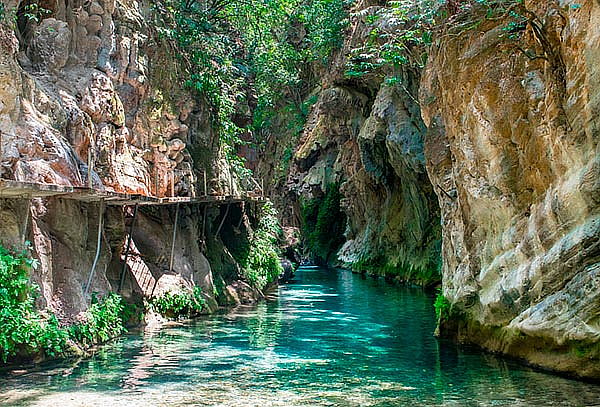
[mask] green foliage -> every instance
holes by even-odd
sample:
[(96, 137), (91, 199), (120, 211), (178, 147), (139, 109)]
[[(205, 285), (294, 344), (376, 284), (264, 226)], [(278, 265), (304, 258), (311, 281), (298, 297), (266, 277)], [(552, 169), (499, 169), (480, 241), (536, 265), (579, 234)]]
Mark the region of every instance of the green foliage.
[(450, 311), (451, 305), (448, 299), (442, 293), (441, 289), (439, 289), (435, 299), (434, 306), (438, 323), (447, 319)]
[[(525, 7), (524, 0), (472, 0), (469, 2), (465, 2), (462, 6), (462, 11), (469, 11), (477, 18), (470, 25), (466, 25), (466, 29), (473, 29), (478, 27), (484, 20), (505, 20), (506, 22), (502, 30), (502, 37), (511, 40), (517, 41), (521, 39), (521, 35), (526, 29), (530, 21), (530, 16)], [(480, 11), (482, 6), (485, 11), (483, 18)]]
[[(386, 6), (379, 9), (372, 14), (364, 16), (364, 21), (370, 32), (363, 44), (351, 50), (347, 63), (346, 77), (355, 78), (374, 73), (387, 74), (395, 72), (401, 67), (423, 68), (427, 60), (427, 48), (433, 42), (434, 32), (443, 26), (442, 22), (448, 18), (448, 8), (455, 9), (451, 11), (463, 14), (463, 21), (456, 21), (452, 28), (462, 32), (478, 28), (483, 21), (503, 19), (507, 21), (503, 29), (503, 37), (512, 40), (519, 40), (521, 35), (532, 21), (531, 13), (527, 11), (523, 0), (467, 0), (451, 2), (440, 0), (398, 0), (387, 2)], [(394, 25), (399, 25), (391, 31), (386, 31), (384, 26), (377, 24), (384, 19), (394, 21)], [(469, 12), (475, 18), (467, 19)]]
[(298, 12), (293, 16), (303, 24), (307, 31), (305, 42), (306, 55), (308, 60), (317, 61), (326, 64), (334, 51), (342, 45), (344, 38), (344, 30), (348, 23), (348, 16), (347, 9), (351, 6), (353, 2), (348, 0), (312, 0), (308, 1), (299, 2)]
[(421, 267), (411, 265), (406, 263), (390, 261), (383, 256), (363, 259), (351, 264), (351, 268), (355, 271), (362, 272), (367, 272), (372, 275), (382, 276), (386, 278), (395, 279), (404, 282), (409, 282), (428, 287), (435, 285), (441, 281), (441, 277), (438, 264), (431, 264)]
[(256, 288), (262, 289), (270, 283), (276, 280), (283, 271), (280, 261), (280, 253), (277, 244), (278, 236), (281, 232), (276, 210), (270, 202), (266, 202), (261, 208), (258, 216), (259, 222), (251, 238), (247, 261), (244, 268), (244, 273), (247, 280)]
[(52, 13), (52, 11), (41, 6), (38, 2), (34, 1), (29, 1), (23, 8), (23, 15), (27, 20), (35, 23), (39, 23), (44, 17)]
[(24, 251), (14, 254), (0, 245), (0, 357), (5, 362), (9, 359), (17, 356), (30, 357), (36, 355), (51, 357), (57, 356), (65, 351), (69, 340), (73, 340), (84, 346), (106, 341), (124, 332), (123, 301), (119, 295), (112, 293), (100, 300), (94, 295), (91, 307), (85, 312), (84, 321), (74, 324), (67, 329), (60, 326), (56, 316), (47, 312), (40, 312), (35, 309), (35, 299), (38, 294), (38, 287), (29, 281), (29, 271), (37, 266), (37, 261), (28, 257), (28, 252)]
[(250, 175), (242, 159), (236, 152), (250, 133), (257, 139), (269, 125), (274, 114), (291, 100), (294, 106), (301, 106), (300, 90), (303, 84), (299, 68), (312, 61), (325, 62), (330, 55), (342, 42), (349, 0), (249, 0), (245, 1), (227, 0), (163, 0), (152, 3), (155, 14), (158, 18), (156, 22), (156, 41), (166, 41), (173, 45), (186, 74), (185, 85), (212, 106), (212, 118), (226, 156), (241, 177)]
[(313, 199), (303, 203), (302, 208), (302, 220), (303, 234), (306, 246), (312, 256), (323, 261), (328, 261), (331, 255), (335, 253), (344, 241), (344, 233), (346, 225), (346, 217), (340, 206), (342, 196), (339, 190), (339, 184), (330, 184), (327, 188), (325, 195), (322, 197)]
[[(427, 60), (426, 46), (432, 43), (432, 29), (441, 15), (439, 11), (440, 5), (440, 0), (431, 0), (411, 1), (402, 0), (388, 2), (386, 7), (382, 7), (373, 14), (366, 17), (366, 24), (371, 30), (364, 44), (351, 50), (347, 65), (346, 76), (350, 78), (360, 77), (384, 69), (397, 69), (402, 66), (408, 66), (422, 68)], [(392, 32), (381, 32), (377, 23), (384, 17), (399, 23), (400, 27)]]
[(240, 137), (243, 131), (233, 121), (236, 105), (245, 98), (243, 87), (246, 68), (236, 61), (236, 56), (244, 52), (233, 33), (223, 5), (229, 2), (218, 2), (179, 0), (154, 1), (152, 6), (156, 16), (156, 41), (170, 43), (185, 71), (184, 85), (205, 101), (212, 108), (211, 116), (213, 125), (220, 137), (225, 155), (240, 177), (249, 176), (249, 171), (245, 169), (243, 159), (236, 154), (236, 147), (244, 143)]
[(168, 292), (151, 300), (150, 305), (155, 311), (168, 318), (189, 317), (199, 314), (205, 308), (206, 302), (202, 295), (202, 290), (200, 286), (195, 286), (192, 291)]
[(521, 36), (522, 32), (524, 32), (528, 24), (528, 19), (524, 14), (524, 0), (475, 0), (475, 3), (486, 8), (485, 19), (495, 19), (500, 18), (505, 19), (508, 21), (502, 29), (503, 33), (502, 36), (511, 40), (519, 40)]
[(254, 287), (261, 290), (269, 284), (277, 279), (283, 271), (280, 261), (280, 251), (277, 243), (281, 230), (277, 216), (277, 213), (271, 202), (267, 202), (261, 206), (257, 215), (258, 223), (252, 232), (248, 244), (239, 244), (235, 247), (230, 248), (232, 254), (242, 269), (242, 277)]
[(123, 301), (122, 319), (124, 327), (133, 326), (137, 326), (141, 324), (144, 319), (145, 312), (145, 308), (143, 304), (139, 303), (132, 303)]
[[(292, 116), (292, 120), (289, 121), (287, 127), (295, 137), (300, 136), (312, 107), (318, 100), (318, 95), (312, 95), (305, 100), (301, 103), (297, 105), (293, 103), (289, 104), (283, 109)], [(288, 157), (291, 158), (291, 153)]]
[(58, 321), (54, 315), (44, 316), (35, 310), (34, 302), (37, 291), (37, 287), (29, 282), (29, 269), (37, 267), (37, 262), (29, 257), (25, 251), (13, 254), (0, 245), (0, 356), (5, 363), (10, 358), (19, 355), (33, 355), (42, 353), (51, 357), (63, 351), (67, 338), (67, 333), (58, 326)]
[(27, 22), (39, 23), (44, 17), (50, 15), (52, 11), (43, 7), (36, 0), (30, 0), (22, 2), (19, 9), (19, 13), (17, 13), (17, 7), (7, 8), (5, 3), (0, 1), (0, 23), (15, 23), (19, 17), (18, 14)]
[[(281, 109), (277, 115), (280, 121), (286, 123), (285, 128), (288, 137), (280, 139), (273, 149), (269, 150), (269, 154), (273, 155), (276, 163), (275, 172), (273, 178), (276, 182), (284, 182), (287, 176), (294, 155), (294, 151), (300, 138), (312, 106), (318, 101), (318, 95), (311, 95), (299, 105), (294, 103), (290, 103)], [(271, 126), (271, 123), (262, 128), (264, 129), (268, 128), (266, 126)]]
[(69, 335), (72, 339), (85, 346), (105, 342), (125, 332), (123, 315), (124, 305), (122, 298), (117, 293), (111, 293), (100, 299), (95, 295), (92, 296), (92, 304), (85, 313), (83, 322), (77, 323), (69, 327)]

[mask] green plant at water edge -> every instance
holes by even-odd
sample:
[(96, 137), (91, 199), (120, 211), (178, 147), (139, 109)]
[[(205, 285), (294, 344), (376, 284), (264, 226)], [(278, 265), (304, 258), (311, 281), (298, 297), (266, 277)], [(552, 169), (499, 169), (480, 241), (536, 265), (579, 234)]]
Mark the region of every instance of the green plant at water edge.
[(434, 304), (436, 315), (438, 322), (438, 324), (443, 321), (447, 320), (449, 313), (451, 305), (449, 301), (443, 294), (441, 288), (438, 291)]
[(362, 259), (351, 264), (352, 270), (356, 272), (366, 272), (371, 275), (383, 276), (390, 279), (403, 282), (409, 282), (426, 287), (430, 287), (437, 284), (441, 281), (440, 269), (440, 265), (430, 262), (422, 266), (412, 265), (407, 262), (403, 263), (399, 261), (394, 262), (388, 259), (384, 256), (378, 256), (376, 257), (370, 257)]
[(281, 232), (276, 210), (271, 202), (266, 202), (260, 209), (258, 216), (259, 222), (252, 234), (248, 251), (248, 257), (243, 269), (244, 277), (255, 287), (261, 290), (270, 283), (276, 280), (283, 271), (280, 261), (280, 253), (277, 245), (278, 237)]
[(29, 282), (29, 271), (37, 266), (37, 262), (28, 257), (27, 251), (12, 253), (0, 245), (0, 356), (4, 362), (15, 356), (30, 356), (42, 354), (52, 357), (60, 353), (64, 350), (68, 336), (66, 331), (60, 328), (54, 315), (42, 314), (36, 310), (34, 303), (38, 288)]
[(125, 332), (123, 313), (125, 306), (121, 297), (115, 293), (110, 293), (100, 299), (95, 295), (92, 296), (92, 304), (84, 314), (84, 321), (75, 324), (69, 327), (69, 337), (84, 346), (89, 346), (93, 344), (105, 342)]
[(69, 339), (85, 347), (114, 338), (125, 331), (123, 316), (124, 303), (118, 294), (111, 293), (99, 300), (94, 294), (91, 307), (85, 312), (83, 321), (66, 328), (61, 327), (55, 315), (46, 310), (42, 311), (35, 310), (35, 299), (38, 294), (38, 287), (29, 281), (29, 271), (37, 267), (37, 261), (29, 257), (27, 251), (12, 253), (0, 245), (0, 358), (5, 362), (12, 357), (55, 357), (66, 351)]
[(252, 285), (252, 286), (261, 290), (269, 284), (277, 279), (283, 271), (280, 261), (280, 257), (281, 253), (277, 244), (281, 232), (281, 228), (277, 217), (277, 213), (271, 202), (267, 202), (260, 207), (257, 215), (258, 223), (251, 232), (247, 242), (240, 243), (237, 247), (231, 248), (231, 253), (239, 264), (242, 270), (242, 278)]
[(169, 318), (177, 318), (181, 316), (190, 317), (199, 314), (205, 308), (206, 302), (202, 295), (202, 290), (200, 286), (195, 286), (192, 291), (170, 292), (165, 293), (155, 298), (150, 301), (150, 307), (162, 315)]

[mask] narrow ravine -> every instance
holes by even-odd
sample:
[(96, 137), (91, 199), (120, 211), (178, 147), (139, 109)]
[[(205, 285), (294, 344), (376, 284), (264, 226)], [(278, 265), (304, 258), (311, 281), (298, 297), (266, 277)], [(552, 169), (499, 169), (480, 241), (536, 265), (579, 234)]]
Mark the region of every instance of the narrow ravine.
[(150, 332), (128, 334), (104, 346), (91, 358), (75, 363), (64, 362), (28, 370), (2, 372), (0, 378), (0, 404), (18, 406), (145, 406), (149, 405), (194, 406), (459, 406), (588, 406), (599, 405), (600, 387), (532, 370), (510, 361), (434, 339), (435, 319), (431, 296), (420, 289), (396, 286), (348, 272), (301, 267), (294, 281), (279, 288), (269, 300), (254, 307), (247, 307)]
[[(600, 369), (600, 0), (0, 0), (0, 365), (2, 398), (13, 404), (88, 405), (319, 405), (598, 405)], [(304, 268), (295, 283), (281, 286), (268, 302), (264, 295), (292, 275), (299, 263), (345, 269), (369, 277)], [(548, 377), (542, 371), (597, 385)], [(423, 291), (404, 290), (392, 284), (420, 287)]]

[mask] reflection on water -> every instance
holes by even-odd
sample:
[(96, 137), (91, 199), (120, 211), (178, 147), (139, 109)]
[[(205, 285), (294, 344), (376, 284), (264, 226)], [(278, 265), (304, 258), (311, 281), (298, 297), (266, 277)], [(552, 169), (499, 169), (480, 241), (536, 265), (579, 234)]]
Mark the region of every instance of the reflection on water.
[(531, 370), (502, 359), (438, 342), (432, 335), (435, 323), (432, 311), (432, 299), (418, 289), (394, 287), (345, 272), (334, 272), (311, 268), (301, 270), (295, 283), (281, 287), (277, 298), (253, 308), (240, 308), (230, 313), (141, 334), (128, 335), (103, 347), (93, 358), (74, 364), (60, 364), (25, 372), (7, 374), (0, 378), (0, 402), (5, 405), (62, 406), (261, 406), (600, 406), (600, 386), (565, 379)]

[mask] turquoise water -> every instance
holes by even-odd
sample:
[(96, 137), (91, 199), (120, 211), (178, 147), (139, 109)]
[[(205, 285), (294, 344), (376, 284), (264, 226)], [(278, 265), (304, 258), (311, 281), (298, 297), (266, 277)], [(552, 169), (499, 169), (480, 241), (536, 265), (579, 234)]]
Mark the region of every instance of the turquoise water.
[(74, 364), (51, 365), (37, 370), (14, 372), (0, 377), (0, 403), (8, 405), (61, 406), (452, 406), (600, 406), (600, 386), (566, 379), (535, 371), (506, 360), (437, 341), (432, 335), (435, 325), (431, 297), (420, 290), (393, 286), (346, 272), (337, 272), (314, 268), (306, 268), (299, 271), (295, 282), (280, 287), (273, 299), (256, 307), (245, 308), (153, 332), (129, 334), (103, 347), (93, 358)]

